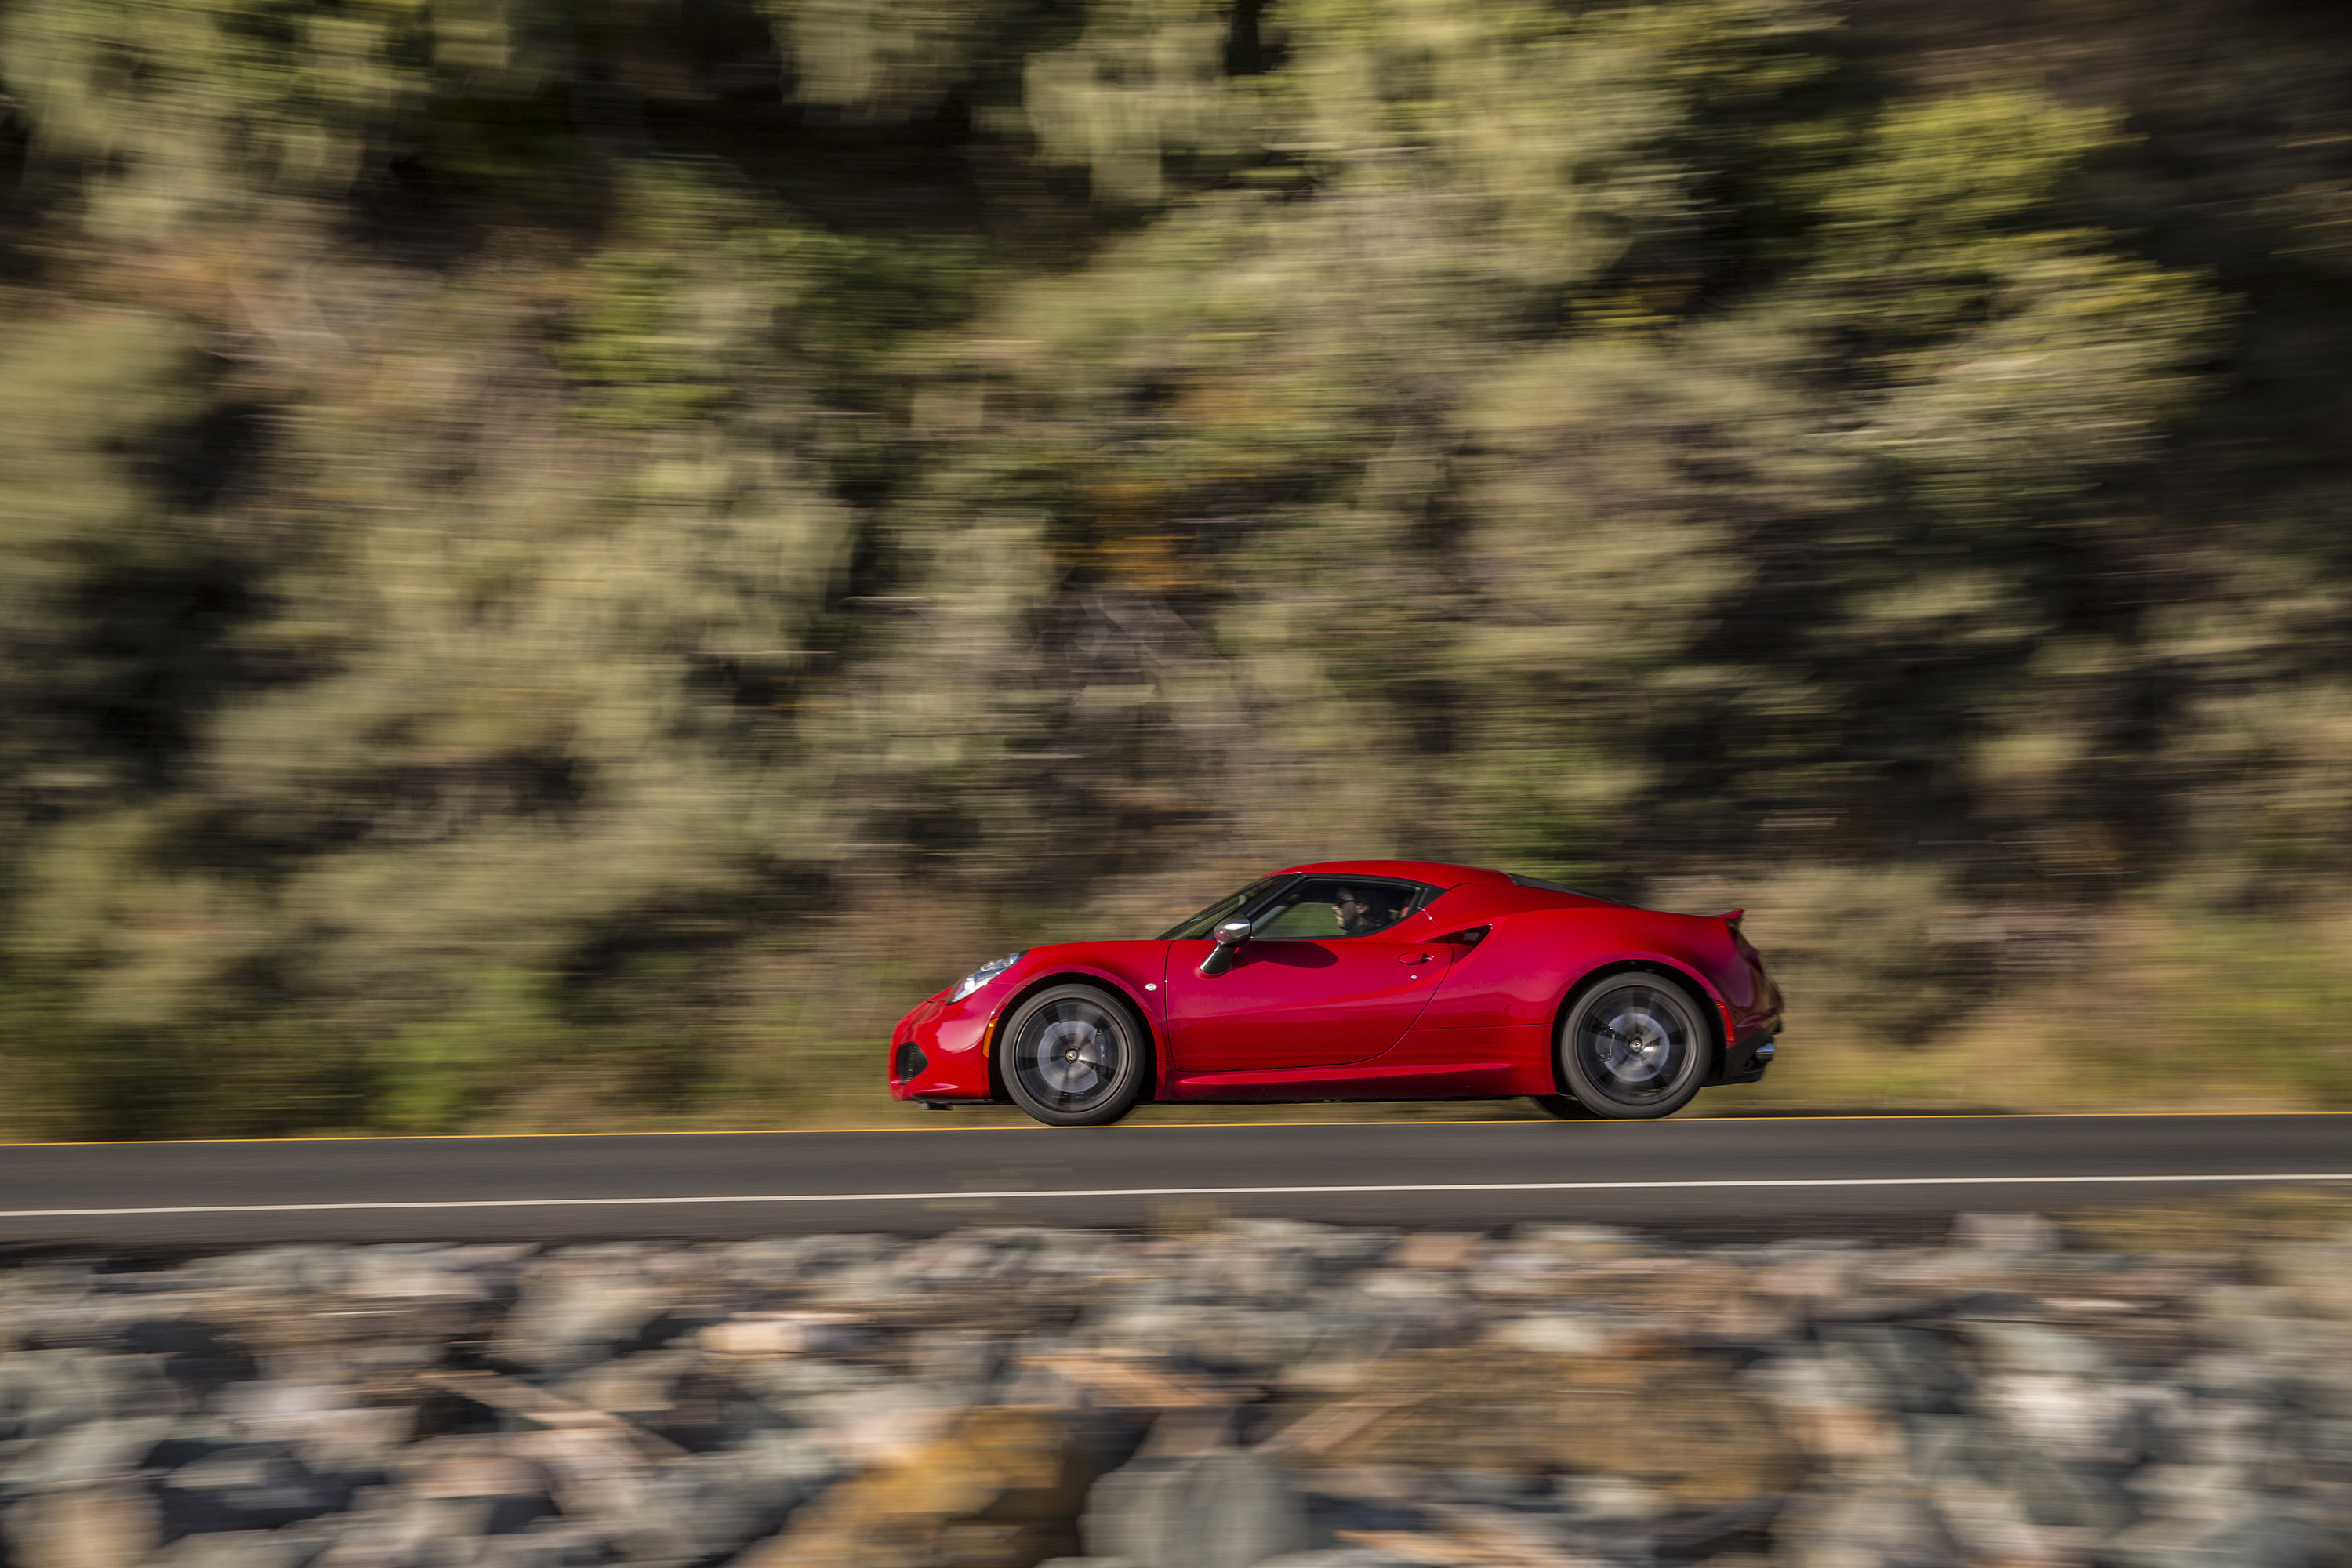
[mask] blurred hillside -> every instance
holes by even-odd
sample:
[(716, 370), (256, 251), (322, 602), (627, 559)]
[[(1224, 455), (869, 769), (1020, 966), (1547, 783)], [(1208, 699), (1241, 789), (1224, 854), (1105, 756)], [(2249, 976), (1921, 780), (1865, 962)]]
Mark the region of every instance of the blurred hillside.
[(0, 0), (0, 1134), (85, 1137), (873, 1119), (887, 1024), (915, 998), (1008, 945), (1087, 931), (1143, 935), (1270, 863), (1391, 851), (1499, 865), (1679, 908), (1742, 905), (1794, 998), (1785, 1074), (1739, 1102), (2352, 1104), (2352, 10), (2318, 0), (1559, 4), (1504, 0)]

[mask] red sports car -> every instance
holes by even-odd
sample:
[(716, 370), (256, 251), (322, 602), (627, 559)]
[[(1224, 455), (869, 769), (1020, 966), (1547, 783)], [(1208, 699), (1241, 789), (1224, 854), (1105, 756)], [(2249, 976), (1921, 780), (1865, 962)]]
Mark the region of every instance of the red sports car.
[(1155, 939), (1059, 943), (993, 960), (917, 1007), (894, 1030), (888, 1069), (892, 1096), (940, 1108), (1011, 1100), (1041, 1122), (1092, 1126), (1118, 1121), (1139, 1101), (1213, 1102), (1528, 1097), (1558, 1115), (1654, 1119), (1678, 1111), (1705, 1086), (1758, 1081), (1771, 1062), (1782, 997), (1739, 928), (1741, 910), (1705, 918), (1642, 910), (1528, 877), (1433, 862), (1347, 861), (1295, 867), (1251, 883)]

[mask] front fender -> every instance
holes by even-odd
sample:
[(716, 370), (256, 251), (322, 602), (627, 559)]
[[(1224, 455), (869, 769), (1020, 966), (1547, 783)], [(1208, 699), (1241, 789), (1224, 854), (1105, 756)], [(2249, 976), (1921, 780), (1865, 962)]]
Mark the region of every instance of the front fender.
[(1152, 1070), (1146, 1097), (1154, 1100), (1164, 1098), (1171, 1058), (1168, 1041), (1163, 984), (1166, 943), (1154, 943), (1156, 953), (1104, 955), (1099, 953), (1051, 955), (1015, 986), (992, 1021), (988, 1034), (989, 1058), (992, 1064), (995, 1037), (1005, 1018), (1030, 995), (1051, 985), (1076, 982), (1095, 984), (1122, 1000), (1144, 1027), (1152, 1055)]
[[(943, 991), (926, 1000), (900, 1021), (892, 1037), (889, 1079), (893, 1099), (977, 1102), (1001, 1100), (993, 1062), (996, 1037), (1006, 1016), (1027, 996), (1048, 985), (1076, 981), (1096, 984), (1121, 999), (1143, 1025), (1154, 1056), (1153, 1097), (1163, 1084), (1169, 1058), (1160, 991), (1166, 942), (1060, 944), (1029, 950), (1021, 960), (959, 1003)], [(923, 1054), (919, 1066), (901, 1051), (910, 1044)]]

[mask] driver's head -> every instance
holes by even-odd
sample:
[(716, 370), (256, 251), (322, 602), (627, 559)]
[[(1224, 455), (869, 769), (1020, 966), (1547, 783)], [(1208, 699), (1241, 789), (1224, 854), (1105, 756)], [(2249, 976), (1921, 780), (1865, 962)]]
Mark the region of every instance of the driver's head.
[(1376, 890), (1342, 885), (1336, 891), (1332, 909), (1342, 931), (1349, 935), (1364, 934), (1379, 929), (1389, 922), (1389, 907)]

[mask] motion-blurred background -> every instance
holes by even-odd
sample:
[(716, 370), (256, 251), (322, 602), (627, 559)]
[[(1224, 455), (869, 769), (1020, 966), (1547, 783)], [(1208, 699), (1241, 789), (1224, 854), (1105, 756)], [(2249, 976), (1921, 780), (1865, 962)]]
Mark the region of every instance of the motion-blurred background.
[(1000, 950), (1075, 933), (1144, 934), (1272, 864), (1393, 852), (1498, 865), (1675, 908), (1743, 906), (1792, 998), (1783, 1068), (1715, 1105), (2245, 1106), (2351, 1104), (2352, 805), (2352, 9), (2317, 0), (0, 0), (0, 1134), (42, 1138), (867, 1121), (881, 1118), (881, 1040), (907, 1004)]

